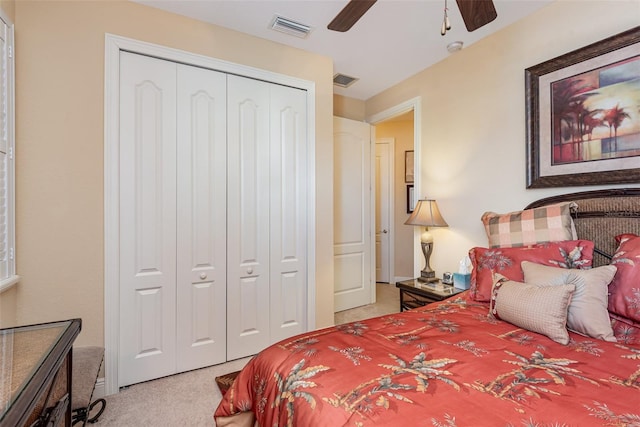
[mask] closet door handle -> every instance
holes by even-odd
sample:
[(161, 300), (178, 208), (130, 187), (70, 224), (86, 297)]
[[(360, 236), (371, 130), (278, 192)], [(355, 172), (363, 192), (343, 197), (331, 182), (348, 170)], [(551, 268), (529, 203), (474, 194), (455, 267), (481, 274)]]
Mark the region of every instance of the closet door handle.
[(252, 273), (253, 275), (253, 268), (251, 267), (250, 266), (247, 270), (247, 274), (251, 275)]
[(207, 278), (207, 274), (203, 272), (204, 273), (201, 273), (199, 277), (200, 277), (201, 280), (205, 280)]

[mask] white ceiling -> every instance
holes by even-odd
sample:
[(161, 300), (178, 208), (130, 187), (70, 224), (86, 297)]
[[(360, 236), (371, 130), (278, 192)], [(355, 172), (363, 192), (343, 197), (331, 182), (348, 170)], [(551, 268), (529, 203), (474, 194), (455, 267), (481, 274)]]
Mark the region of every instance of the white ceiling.
[[(461, 17), (455, 0), (448, 0), (449, 19), (453, 28), (444, 36), (440, 35), (444, 11), (444, 0), (380, 0), (346, 33), (330, 31), (325, 27), (349, 0), (134, 0), (140, 3), (308, 51), (331, 57), (334, 61), (334, 73), (343, 73), (360, 79), (347, 89), (334, 86), (334, 93), (362, 100), (367, 99), (439, 61), (450, 55), (445, 46), (454, 41), (462, 41), (465, 47), (539, 9), (554, 0), (494, 0), (498, 16), (496, 20), (473, 32), (467, 32)], [(310, 26), (313, 30), (305, 40), (269, 29), (270, 24), (276, 14)]]

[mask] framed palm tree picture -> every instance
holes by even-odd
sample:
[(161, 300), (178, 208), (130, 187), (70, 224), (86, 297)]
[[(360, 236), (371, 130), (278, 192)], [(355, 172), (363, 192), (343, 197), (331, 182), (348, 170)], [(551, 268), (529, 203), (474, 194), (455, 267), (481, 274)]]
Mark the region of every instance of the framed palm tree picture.
[(526, 69), (525, 74), (527, 133), (527, 188), (556, 187), (583, 185), (598, 185), (640, 182), (640, 27), (636, 27), (617, 35)]

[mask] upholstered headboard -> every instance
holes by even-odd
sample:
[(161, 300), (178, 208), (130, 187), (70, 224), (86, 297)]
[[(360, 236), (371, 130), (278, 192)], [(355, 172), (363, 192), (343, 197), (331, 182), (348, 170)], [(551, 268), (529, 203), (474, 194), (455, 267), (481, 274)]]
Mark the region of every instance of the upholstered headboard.
[(627, 189), (612, 189), (581, 192), (549, 197), (530, 203), (526, 208), (533, 208), (568, 201), (576, 202), (578, 207), (572, 214), (575, 224), (578, 238), (593, 241), (595, 245), (595, 250), (593, 262), (593, 267), (608, 264), (617, 246), (615, 236), (626, 233), (633, 233), (640, 236), (640, 187)]

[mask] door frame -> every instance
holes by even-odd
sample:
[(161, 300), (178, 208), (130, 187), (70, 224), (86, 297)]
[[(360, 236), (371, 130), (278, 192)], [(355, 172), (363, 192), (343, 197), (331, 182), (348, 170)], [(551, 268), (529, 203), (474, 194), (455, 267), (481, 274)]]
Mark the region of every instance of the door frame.
[(315, 83), (310, 81), (184, 51), (107, 33), (105, 37), (104, 138), (104, 332), (105, 354), (105, 395), (118, 393), (119, 315), (119, 199), (119, 93), (120, 52), (125, 51), (154, 57), (171, 61), (253, 78), (305, 90), (307, 94), (306, 108), (308, 152), (306, 168), (309, 172), (307, 187), (307, 324), (309, 330), (315, 329), (316, 266), (315, 261), (316, 210), (315, 149)]
[[(413, 131), (414, 153), (414, 194), (421, 194), (420, 167), (421, 137), (421, 119), (422, 115), (421, 108), (421, 96), (410, 99), (380, 112), (373, 114), (367, 118), (367, 122), (374, 126), (379, 123), (411, 111), (413, 111), (413, 117), (414, 127)], [(417, 227), (414, 227), (414, 237), (413, 241), (414, 251), (414, 270), (413, 277), (418, 277), (421, 269), (421, 263), (423, 258), (419, 244), (420, 238), (420, 232)], [(374, 242), (374, 252), (375, 250), (375, 240)]]
[[(375, 140), (375, 145), (380, 144), (388, 144), (390, 149), (389, 158), (390, 165), (389, 170), (389, 198), (388, 202), (389, 216), (389, 246), (388, 248), (389, 256), (388, 260), (389, 264), (388, 268), (389, 272), (389, 283), (395, 283), (395, 211), (395, 205), (393, 201), (395, 200), (395, 182), (394, 178), (395, 174), (395, 138), (381, 138)], [(374, 239), (375, 237), (375, 228), (374, 230)]]

